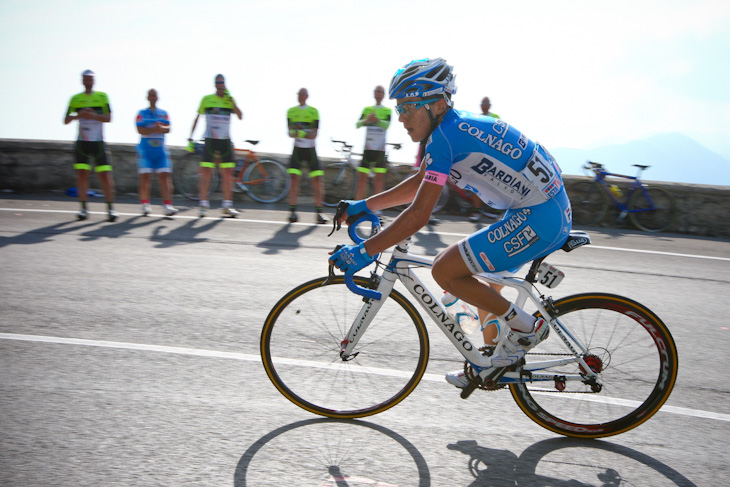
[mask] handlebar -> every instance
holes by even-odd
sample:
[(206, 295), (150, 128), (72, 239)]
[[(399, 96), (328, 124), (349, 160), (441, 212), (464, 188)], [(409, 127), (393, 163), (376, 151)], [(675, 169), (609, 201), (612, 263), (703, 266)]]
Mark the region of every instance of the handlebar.
[[(381, 227), (380, 219), (374, 214), (365, 212), (360, 214), (351, 216), (347, 218), (348, 230), (348, 235), (354, 243), (359, 244), (367, 240), (359, 236), (356, 231), (357, 225), (368, 220), (371, 224), (371, 230), (370, 235), (372, 236), (378, 233)], [(354, 273), (344, 273), (344, 279), (345, 283), (349, 290), (354, 293), (370, 299), (378, 300), (382, 299), (382, 293), (377, 291), (359, 286), (354, 282)], [(349, 204), (344, 201), (340, 201), (333, 219), (333, 229), (328, 236), (341, 228), (339, 220), (346, 212)], [(330, 264), (329, 271), (329, 276), (328, 280), (332, 278), (334, 274), (334, 266)], [(340, 246), (337, 246), (335, 250), (339, 250)]]

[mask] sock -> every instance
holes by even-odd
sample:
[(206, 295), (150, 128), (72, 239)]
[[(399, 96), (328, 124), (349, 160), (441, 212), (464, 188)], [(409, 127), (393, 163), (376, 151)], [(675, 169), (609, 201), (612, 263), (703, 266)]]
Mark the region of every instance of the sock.
[(111, 202), (107, 202), (107, 207), (110, 212), (113, 208), (113, 203)]
[(87, 208), (87, 202), (85, 201), (81, 201), (80, 204), (81, 204), (81, 208), (84, 210), (88, 209)]
[(172, 205), (172, 201), (170, 200), (166, 200), (162, 203), (167, 206), (167, 205), (171, 206)]
[(222, 206), (223, 208), (227, 208), (232, 206), (232, 201), (230, 200), (223, 200), (222, 202)]
[(517, 331), (525, 333), (531, 332), (534, 328), (536, 318), (523, 310), (511, 304), (508, 310), (504, 315), (499, 316), (509, 327)]
[(323, 212), (323, 207), (319, 206), (321, 207), (316, 207), (316, 211), (318, 214)]
[(207, 200), (200, 200), (200, 207), (209, 207), (209, 201)]
[(295, 212), (297, 207), (295, 206), (297, 205), (290, 205), (289, 208), (290, 212)]
[(150, 202), (150, 200), (143, 200), (139, 201), (144, 205), (145, 204), (149, 204)]

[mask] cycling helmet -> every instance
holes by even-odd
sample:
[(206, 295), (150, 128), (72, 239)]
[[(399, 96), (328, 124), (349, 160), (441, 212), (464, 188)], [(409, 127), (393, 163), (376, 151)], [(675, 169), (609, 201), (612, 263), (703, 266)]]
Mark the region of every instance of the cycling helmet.
[(443, 58), (423, 59), (412, 61), (396, 72), (389, 87), (389, 99), (420, 97), (427, 97), (442, 94), (451, 107), (450, 95), (456, 93), (455, 77), (452, 66), (448, 65)]

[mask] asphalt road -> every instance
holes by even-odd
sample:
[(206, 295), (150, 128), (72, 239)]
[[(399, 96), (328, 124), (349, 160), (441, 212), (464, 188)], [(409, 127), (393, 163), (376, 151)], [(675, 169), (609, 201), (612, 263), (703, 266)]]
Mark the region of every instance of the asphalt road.
[[(139, 216), (137, 204), (118, 204), (119, 221), (105, 222), (102, 203), (92, 203), (90, 220), (76, 222), (77, 204), (68, 198), (7, 196), (0, 203), (0, 486), (232, 485), (237, 486), (713, 486), (726, 484), (730, 474), (727, 453), (730, 443), (730, 392), (724, 368), (730, 361), (730, 305), (730, 242), (673, 235), (650, 235), (627, 231), (591, 231), (593, 245), (548, 259), (567, 274), (554, 297), (587, 291), (605, 291), (628, 296), (650, 307), (667, 323), (679, 347), (680, 371), (674, 391), (661, 412), (633, 431), (596, 442), (561, 438), (533, 423), (517, 408), (508, 392), (475, 392), (467, 402), (460, 399), (457, 390), (442, 380), (424, 380), (410, 397), (389, 411), (360, 421), (334, 421), (316, 417), (288, 402), (268, 381), (257, 353), (261, 325), (275, 301), (296, 285), (326, 273), (327, 251), (347, 238), (344, 233), (327, 238), (330, 227), (312, 225), (315, 216), (303, 207), (298, 224), (286, 224), (286, 208), (245, 205), (239, 219), (197, 218), (191, 207), (173, 219)], [(430, 256), (474, 230), (475, 225), (452, 216), (415, 236), (413, 250)], [(439, 375), (460, 366), (460, 356), (430, 324), (432, 351), (429, 373)]]

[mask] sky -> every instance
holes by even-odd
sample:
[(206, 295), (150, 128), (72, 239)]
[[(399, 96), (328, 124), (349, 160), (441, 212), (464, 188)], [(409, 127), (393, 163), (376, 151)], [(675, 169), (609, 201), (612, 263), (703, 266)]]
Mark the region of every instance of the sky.
[[(634, 140), (665, 132), (680, 132), (701, 140), (730, 141), (730, 3), (725, 0), (642, 0), (602, 2), (525, 0), (521, 1), (341, 0), (274, 1), (102, 0), (3, 0), (0, 5), (0, 138), (56, 140), (75, 140), (77, 123), (62, 124), (70, 96), (82, 91), (81, 72), (89, 68), (97, 73), (95, 89), (109, 94), (113, 121), (105, 126), (105, 140), (116, 143), (138, 143), (135, 122), (136, 113), (147, 106), (147, 89), (157, 88), (160, 108), (167, 109), (173, 125), (167, 144), (185, 145), (202, 97), (214, 92), (214, 75), (224, 73), (228, 87), (245, 116), (232, 122), (232, 138), (238, 147), (243, 139), (260, 139), (258, 151), (290, 154), (293, 142), (287, 135), (286, 110), (297, 104), (297, 91), (303, 86), (310, 91), (309, 104), (320, 110), (319, 155), (334, 156), (330, 138), (346, 140), (361, 150), (366, 130), (354, 127), (364, 107), (373, 104), (373, 87), (388, 84), (396, 70), (413, 59), (441, 57), (454, 67), (458, 91), (454, 98), (456, 108), (478, 112), (481, 98), (488, 95), (496, 112), (529, 137), (549, 147), (586, 148), (606, 143)], [(417, 148), (395, 118), (388, 132), (388, 141), (404, 143), (404, 149), (390, 156), (395, 161), (412, 162)], [(194, 137), (201, 138), (204, 130), (199, 123)]]

